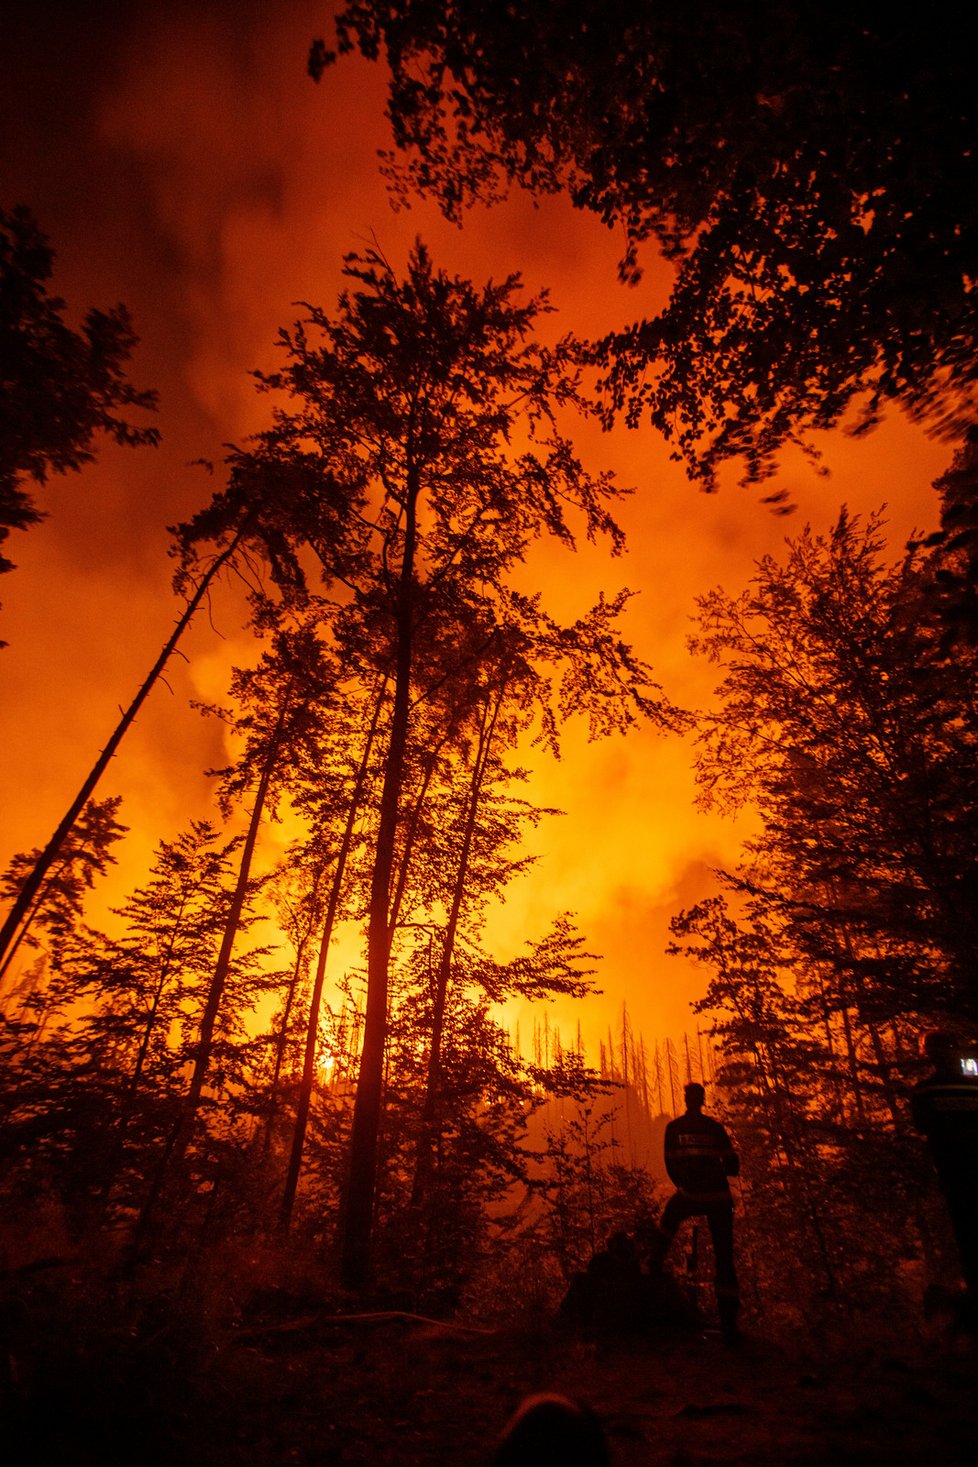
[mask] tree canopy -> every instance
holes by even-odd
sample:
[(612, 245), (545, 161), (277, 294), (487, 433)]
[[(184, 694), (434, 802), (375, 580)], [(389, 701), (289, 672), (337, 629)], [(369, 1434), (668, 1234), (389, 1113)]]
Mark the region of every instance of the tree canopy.
[[(93, 459), (92, 441), (98, 433), (106, 433), (120, 443), (134, 446), (159, 442), (158, 429), (132, 425), (118, 409), (155, 407), (156, 394), (133, 387), (124, 372), (137, 340), (126, 308), (120, 305), (109, 311), (88, 310), (79, 332), (65, 322), (65, 301), (48, 293), (54, 254), (29, 210), (19, 207), (8, 213), (0, 210), (0, 546), (12, 530), (28, 528), (42, 517), (23, 481), (44, 482), (50, 473), (76, 470)], [(0, 572), (12, 569), (11, 563), (0, 554)]]
[[(389, 114), (400, 155), (386, 160), (397, 187), (431, 193), (456, 222), (473, 201), (497, 201), (514, 181), (538, 193), (568, 192), (576, 206), (625, 231), (622, 279), (639, 279), (639, 246), (652, 239), (677, 269), (665, 309), (597, 343), (609, 417), (647, 418), (669, 439), (691, 476), (711, 488), (722, 463), (739, 458), (748, 482), (768, 476), (782, 447), (842, 421), (859, 433), (876, 424), (888, 404), (898, 404), (938, 433), (955, 439), (975, 417), (978, 320), (973, 289), (978, 251), (973, 16), (965, 11), (901, 15), (864, 2), (832, 10), (805, 0), (769, 0), (733, 7), (703, 0), (677, 7), (612, 0), (509, 0), (352, 0), (335, 21), (338, 50), (390, 62)], [(321, 40), (311, 49), (310, 70), (316, 78), (336, 56)]]
[(691, 646), (723, 667), (722, 708), (701, 727), (698, 770), (706, 799), (736, 805), (752, 800), (765, 825), (747, 847), (749, 858), (741, 874), (743, 890), (771, 895), (806, 962), (821, 961), (871, 989), (878, 1011), (892, 1017), (913, 1011), (935, 1021), (972, 1013), (975, 946), (973, 879), (975, 839), (973, 655), (962, 645), (949, 654), (942, 637), (944, 601), (942, 572), (959, 552), (941, 546), (928, 557), (915, 548), (890, 566), (877, 517), (862, 525), (843, 510), (829, 537), (804, 533), (789, 543), (782, 563), (765, 556), (745, 593), (733, 600), (719, 590), (699, 599), (700, 629)]

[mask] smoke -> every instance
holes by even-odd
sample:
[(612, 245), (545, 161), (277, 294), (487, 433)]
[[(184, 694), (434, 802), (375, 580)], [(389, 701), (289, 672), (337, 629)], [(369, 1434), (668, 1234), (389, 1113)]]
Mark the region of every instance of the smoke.
[[(307, 47), (326, 21), (322, 0), (280, 6), (214, 0), (207, 4), (115, 3), (73, 20), (71, 8), (41, 4), (16, 10), (10, 86), (3, 101), (5, 199), (33, 205), (58, 254), (56, 286), (76, 308), (127, 301), (144, 342), (133, 366), (138, 382), (160, 388), (163, 447), (157, 453), (105, 450), (95, 468), (46, 486), (39, 497), (50, 518), (15, 545), (20, 569), (3, 583), (3, 767), (4, 848), (0, 858), (45, 841), (167, 635), (178, 610), (170, 593), (166, 527), (206, 503), (216, 483), (191, 461), (212, 459), (268, 422), (269, 400), (255, 392), (250, 372), (274, 365), (276, 331), (303, 311), (297, 302), (333, 303), (340, 287), (342, 254), (376, 240), (396, 265), (420, 233), (439, 263), (482, 280), (522, 270), (531, 292), (548, 284), (557, 310), (551, 329), (595, 332), (657, 306), (669, 275), (652, 269), (638, 292), (617, 285), (618, 238), (562, 201), (520, 198), (456, 231), (425, 205), (393, 213), (375, 159), (386, 138), (383, 70), (351, 59), (329, 71), (318, 88), (304, 75)], [(606, 993), (582, 1014), (586, 1038), (595, 1041), (627, 999), (637, 1031), (680, 1032), (701, 978), (662, 956), (671, 909), (707, 893), (710, 866), (735, 860), (738, 828), (694, 811), (689, 745), (648, 731), (595, 746), (574, 730), (559, 766), (533, 756), (532, 799), (567, 811), (534, 837), (540, 861), (514, 892), (491, 935), (497, 949), (514, 951), (568, 907), (603, 962), (598, 980)], [(622, 509), (632, 551), (623, 562), (550, 548), (536, 558), (533, 575), (576, 616), (602, 588), (634, 587), (629, 632), (675, 702), (700, 707), (710, 696), (712, 672), (691, 662), (684, 646), (696, 595), (721, 582), (736, 591), (759, 556), (779, 548), (786, 527), (741, 490), (706, 498), (687, 484), (662, 443), (643, 432), (604, 434), (592, 427), (580, 433), (581, 450), (593, 468), (611, 468), (638, 492)], [(210, 810), (206, 769), (227, 761), (220, 727), (189, 709), (189, 698), (221, 701), (231, 663), (254, 657), (239, 596), (225, 589), (195, 627), (166, 687), (157, 690), (100, 793), (125, 792), (124, 817), (133, 828), (113, 894), (142, 880), (152, 846)], [(929, 483), (944, 466), (944, 451), (897, 421), (865, 443), (826, 437), (827, 482), (799, 458), (779, 480), (800, 508), (789, 530), (810, 518), (823, 528), (844, 499), (854, 510), (891, 502), (894, 541), (936, 519)]]

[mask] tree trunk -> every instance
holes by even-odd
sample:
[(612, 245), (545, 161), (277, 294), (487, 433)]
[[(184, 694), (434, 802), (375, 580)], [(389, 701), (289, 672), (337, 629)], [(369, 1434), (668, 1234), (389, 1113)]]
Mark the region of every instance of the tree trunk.
[(455, 942), (466, 886), (472, 846), (476, 830), (480, 797), (503, 695), (500, 691), (491, 713), (488, 702), (484, 710), (470, 785), (462, 841), (455, 878), (452, 903), (446, 927), (435, 985), (426, 1085), (412, 1188), (412, 1205), (418, 1206), (422, 1203), (431, 1173), (432, 1150), (441, 1086), (441, 1059), (445, 1014)]
[(12, 936), (0, 962), (0, 988), (2, 988), (7, 974), (34, 922), (35, 918), (43, 905), (45, 899), (53, 884), (70, 863), (69, 857), (53, 872), (47, 880), (38, 883), (32, 900), (22, 914), (22, 920), (19, 928)]
[(415, 841), (423, 807), (439, 756), (444, 745), (443, 741), (431, 750), (424, 766), (420, 788), (412, 811), (406, 822), (407, 827), (400, 859), (398, 872), (389, 907), (388, 918), (391, 942), (395, 932), (410, 870)]
[(0, 960), (7, 953), (49, 869), (56, 859), (67, 837), (85, 806), (149, 693), (157, 681), (183, 633), (186, 629), (218, 572), (234, 553), (241, 539), (240, 531), (206, 571), (155, 663), (119, 723), (56, 830), (35, 863), (0, 931)]
[(363, 1041), (352, 1123), (348, 1181), (341, 1221), (339, 1260), (345, 1285), (358, 1290), (367, 1284), (371, 1268), (373, 1216), (377, 1174), (377, 1156), (382, 1104), (384, 1057), (388, 1026), (389, 959), (392, 936), (388, 917), (396, 835), (408, 736), (413, 648), (413, 584), (417, 531), (416, 515), (419, 490), (416, 465), (409, 464), (405, 503), (405, 527), (397, 605), (395, 682), (390, 736), (383, 784), (369, 904), (368, 931), (368, 982)]
[(295, 960), (281, 1019), (280, 1027), (275, 1043), (275, 1056), (273, 1072), (268, 1092), (267, 1112), (262, 1143), (262, 1156), (267, 1157), (271, 1144), (272, 1136), (278, 1105), (279, 1086), (288, 1042), (289, 1028), (301, 977), (304, 958), (312, 933), (312, 922), (297, 943)]
[(212, 1051), (214, 1030), (246, 901), (251, 866), (264, 807), (274, 770), (281, 748), (285, 718), (287, 714), (291, 692), (291, 683), (283, 700), (283, 705), (264, 760), (244, 844), (235, 888), (201, 1023), (192, 1076), (185, 1107), (187, 1135), (178, 1157), (189, 1140)]
[(359, 814), (373, 746), (385, 699), (387, 678), (380, 687), (359, 767), (357, 771), (337, 860), (320, 946), (308, 1018), (305, 1049), (289, 1164), (279, 1212), (279, 1224), (286, 1230), (290, 1225), (299, 1178), (314, 1080), (318, 1028), (328, 955), (356, 821)]
[(293, 685), (290, 680), (263, 764), (242, 852), (237, 879), (201, 1022), (190, 1085), (179, 1116), (171, 1132), (149, 1193), (136, 1226), (134, 1240), (137, 1247), (146, 1233), (167, 1171), (172, 1163), (179, 1163), (187, 1151), (193, 1132), (213, 1045), (214, 1030), (231, 962), (234, 946), (244, 909), (252, 861), (265, 802), (283, 739), (284, 727)]
[(111, 1201), (115, 1180), (125, 1148), (127, 1134), (135, 1109), (135, 1103), (156, 1024), (156, 1017), (170, 973), (176, 938), (183, 912), (182, 904), (171, 932), (168, 948), (143, 1029), (134, 1068), (123, 1095), (120, 1114), (116, 1123), (114, 1142), (104, 1169), (104, 1190), (103, 1219), (107, 1212)]

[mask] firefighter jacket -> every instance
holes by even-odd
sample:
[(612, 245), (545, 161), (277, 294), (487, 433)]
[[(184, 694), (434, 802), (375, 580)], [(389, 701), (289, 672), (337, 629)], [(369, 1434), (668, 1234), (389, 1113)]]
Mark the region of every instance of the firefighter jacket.
[(911, 1108), (914, 1126), (927, 1137), (931, 1152), (941, 1171), (973, 1170), (978, 1162), (978, 1077), (936, 1070), (933, 1074), (918, 1084), (911, 1093)]
[(711, 1117), (688, 1112), (682, 1116), (670, 1121), (666, 1128), (664, 1144), (666, 1170), (671, 1180), (682, 1193), (703, 1201), (726, 1201), (730, 1195), (727, 1178), (739, 1174), (739, 1160), (724, 1126)]

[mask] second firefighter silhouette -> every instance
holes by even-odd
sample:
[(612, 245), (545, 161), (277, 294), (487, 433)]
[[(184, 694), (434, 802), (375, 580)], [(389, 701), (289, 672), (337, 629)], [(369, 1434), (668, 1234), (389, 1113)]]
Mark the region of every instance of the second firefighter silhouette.
[(914, 1088), (911, 1099), (915, 1127), (926, 1135), (958, 1244), (967, 1291), (959, 1309), (959, 1322), (970, 1332), (978, 1333), (978, 1051), (958, 1045), (952, 1037), (939, 1030), (925, 1036), (923, 1049), (935, 1069)]
[(690, 1217), (705, 1217), (710, 1230), (716, 1266), (715, 1289), (721, 1328), (726, 1337), (735, 1337), (740, 1304), (733, 1249), (733, 1204), (727, 1177), (739, 1174), (739, 1159), (721, 1122), (702, 1114), (705, 1097), (704, 1087), (696, 1082), (685, 1085), (686, 1113), (668, 1123), (665, 1134), (665, 1162), (667, 1173), (677, 1189), (664, 1208), (659, 1224), (650, 1241), (650, 1265), (660, 1267), (681, 1224)]

